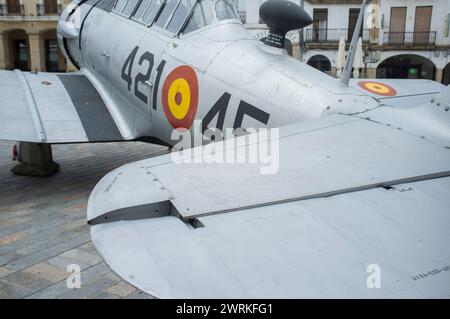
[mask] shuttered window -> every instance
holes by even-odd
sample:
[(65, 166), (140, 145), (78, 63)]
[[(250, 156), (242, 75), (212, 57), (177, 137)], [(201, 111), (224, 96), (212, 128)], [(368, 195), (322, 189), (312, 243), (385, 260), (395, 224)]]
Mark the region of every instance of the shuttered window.
[(314, 9), (313, 12), (313, 33), (314, 41), (326, 41), (327, 37), (328, 17), (328, 9)]
[(391, 10), (390, 22), (389, 39), (389, 44), (399, 44), (404, 43), (405, 35), (406, 15), (407, 11), (407, 7), (392, 7)]
[(18, 0), (7, 0), (8, 9), (8, 13), (13, 14), (20, 14), (20, 1)]
[(417, 6), (416, 9), (414, 28), (414, 44), (425, 44), (429, 43), (430, 39), (430, 31), (432, 15), (432, 6)]

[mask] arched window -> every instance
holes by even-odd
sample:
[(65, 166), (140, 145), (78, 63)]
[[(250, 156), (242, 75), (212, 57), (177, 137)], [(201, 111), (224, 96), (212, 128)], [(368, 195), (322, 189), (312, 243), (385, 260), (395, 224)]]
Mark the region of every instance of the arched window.
[(377, 71), (377, 78), (385, 78), (408, 79), (425, 79), (434, 80), (435, 76), (435, 67), (433, 63), (429, 60), (423, 57), (416, 55), (398, 55), (392, 57), (385, 60), (378, 66)]
[(326, 57), (322, 55), (315, 55), (308, 60), (307, 64), (323, 72), (328, 73), (331, 71), (331, 64), (330, 60)]
[(444, 68), (443, 73), (442, 83), (445, 85), (449, 85), (450, 83), (450, 63)]
[(16, 30), (11, 30), (6, 33), (9, 41), (9, 46), (10, 50), (8, 50), (8, 54), (11, 58), (11, 64), (9, 67), (12, 69), (18, 69), (24, 71), (30, 71), (29, 50), (28, 36), (24, 30), (20, 29), (14, 29)]

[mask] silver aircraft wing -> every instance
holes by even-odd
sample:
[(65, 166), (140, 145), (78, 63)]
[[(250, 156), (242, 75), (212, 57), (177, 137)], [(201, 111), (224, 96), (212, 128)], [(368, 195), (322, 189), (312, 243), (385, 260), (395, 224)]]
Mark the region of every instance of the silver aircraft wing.
[[(402, 129), (400, 118), (397, 126), (362, 115), (331, 115), (306, 123), (300, 123), (280, 128), (278, 171), (274, 174), (261, 174), (262, 164), (227, 164), (195, 162), (202, 152), (176, 159), (168, 155), (126, 165), (108, 174), (95, 188), (89, 199), (88, 215), (93, 243), (108, 265), (125, 280), (154, 296), (166, 298), (375, 298), (450, 297), (450, 111), (450, 88), (412, 113)], [(434, 119), (425, 134), (422, 126), (411, 125), (422, 118)], [(235, 141), (235, 150), (252, 148), (254, 144)], [(393, 108), (386, 106), (377, 109), (377, 116), (381, 118)], [(376, 270), (377, 286), (372, 282)]]
[(88, 78), (82, 73), (59, 74), (51, 73), (33, 73), (16, 71), (0, 71), (0, 139), (5, 140), (21, 141), (43, 143), (67, 143), (121, 141), (123, 137), (102, 98)]
[(415, 80), (393, 79), (350, 79), (349, 85), (371, 96), (386, 105), (393, 106), (397, 108), (406, 107), (410, 107), (416, 105), (420, 105), (429, 101), (437, 94), (443, 90), (444, 86), (436, 81), (419, 79)]

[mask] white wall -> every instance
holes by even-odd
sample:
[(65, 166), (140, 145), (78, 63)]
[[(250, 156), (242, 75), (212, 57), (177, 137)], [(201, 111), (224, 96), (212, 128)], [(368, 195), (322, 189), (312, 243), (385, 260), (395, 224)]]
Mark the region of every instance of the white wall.
[[(389, 31), (390, 15), (391, 7), (398, 7), (407, 6), (407, 13), (406, 32), (414, 30), (414, 23), (416, 6), (433, 6), (431, 31), (437, 31), (436, 44), (439, 46), (450, 46), (450, 37), (444, 33), (448, 15), (450, 15), (450, 0), (380, 0), (380, 10), (376, 24), (376, 27), (381, 28), (381, 23), (384, 19), (384, 26), (383, 31)], [(328, 28), (333, 29), (348, 29), (349, 8), (358, 8), (358, 5), (348, 5), (344, 4), (336, 5), (312, 5), (306, 0), (305, 1), (305, 11), (312, 17), (314, 8), (328, 8)], [(376, 68), (383, 60), (392, 56), (403, 54), (416, 54), (424, 57), (430, 60), (440, 69), (444, 68), (446, 64), (450, 62), (450, 48), (449, 55), (445, 54), (443, 50), (437, 51), (379, 51), (380, 59), (377, 63), (369, 63), (368, 67)], [(259, 24), (259, 7), (266, 0), (239, 0), (241, 9), (247, 12), (247, 23), (251, 25), (255, 25)], [(305, 63), (312, 55), (320, 54), (326, 56), (330, 59), (332, 66), (335, 66), (336, 50), (313, 50), (305, 53), (304, 59)], [(257, 34), (262, 27), (253, 26), (253, 33)], [(383, 32), (380, 32), (380, 43), (382, 43), (383, 37)], [(289, 0), (297, 4), (301, 1)], [(368, 17), (369, 13), (366, 12), (365, 16)], [(365, 28), (368, 28), (366, 24)]]
[[(265, 1), (262, 0), (240, 0), (241, 2), (245, 2), (245, 9), (247, 16), (247, 24), (259, 24), (259, 9), (260, 5)], [(242, 6), (242, 4), (239, 5)]]
[(305, 1), (305, 5), (304, 8), (307, 13), (313, 18), (313, 9), (328, 9), (328, 29), (348, 29), (349, 13), (350, 9), (360, 9), (360, 6), (356, 5), (316, 5), (312, 6), (310, 3)]
[[(334, 28), (347, 29), (348, 25), (349, 9), (354, 8), (358, 9), (360, 7), (357, 5), (316, 5), (312, 6), (309, 2), (305, 1), (304, 6), (305, 11), (312, 17), (313, 15), (313, 8), (327, 8), (329, 13), (328, 18), (328, 28)], [(247, 24), (259, 24), (259, 8), (266, 0), (240, 0), (240, 7), (244, 8), (247, 13)], [(298, 0), (289, 0), (299, 5), (300, 1)]]
[[(447, 17), (450, 13), (450, 0), (380, 0), (380, 13), (378, 17), (377, 26), (381, 26), (382, 19), (384, 22), (384, 30), (388, 32), (389, 28), (391, 7), (398, 7), (407, 6), (407, 15), (406, 32), (412, 32), (414, 29), (414, 19), (416, 6), (425, 6), (432, 5), (433, 9), (431, 31), (437, 31), (437, 36), (436, 41), (438, 45), (450, 45), (450, 37), (444, 35), (445, 24), (448, 24)], [(332, 5), (312, 5), (306, 0), (304, 8), (307, 13), (312, 17), (314, 8), (327, 8), (329, 13), (328, 16), (328, 28), (335, 29), (348, 29), (349, 8), (358, 8), (358, 5), (348, 5), (344, 4)], [(239, 9), (247, 12), (247, 24), (259, 24), (259, 7), (266, 0), (239, 0)], [(382, 43), (383, 32), (380, 32), (380, 43)], [(300, 0), (289, 0), (298, 4)], [(368, 17), (367, 11), (364, 17)]]
[(382, 30), (389, 31), (390, 15), (391, 7), (407, 7), (407, 15), (405, 32), (414, 32), (415, 11), (417, 6), (433, 6), (432, 18), (430, 31), (437, 31), (436, 45), (450, 45), (450, 37), (444, 35), (444, 27), (447, 15), (450, 14), (450, 0), (381, 0), (381, 11), (380, 20), (384, 15), (384, 29)]

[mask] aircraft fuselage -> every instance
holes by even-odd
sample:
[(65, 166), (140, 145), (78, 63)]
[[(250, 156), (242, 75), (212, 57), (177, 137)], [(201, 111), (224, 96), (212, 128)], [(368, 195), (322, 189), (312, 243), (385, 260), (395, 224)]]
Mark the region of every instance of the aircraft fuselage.
[[(257, 40), (235, 19), (219, 21), (187, 34), (175, 34), (154, 24), (150, 27), (130, 17), (115, 12), (110, 0), (80, 2), (80, 25), (77, 37), (70, 39), (59, 34), (60, 45), (68, 58), (88, 75), (105, 101), (124, 138), (129, 140), (144, 137), (151, 137), (172, 145), (171, 132), (177, 128), (193, 129), (194, 120), (202, 120), (204, 128), (245, 128), (274, 127), (317, 118), (328, 112), (341, 112), (359, 105), (366, 110), (374, 107), (378, 104), (371, 98), (351, 88), (343, 86), (335, 79), (287, 55), (285, 50), (270, 47)], [(61, 18), (64, 22), (73, 11), (73, 7), (63, 14)]]

